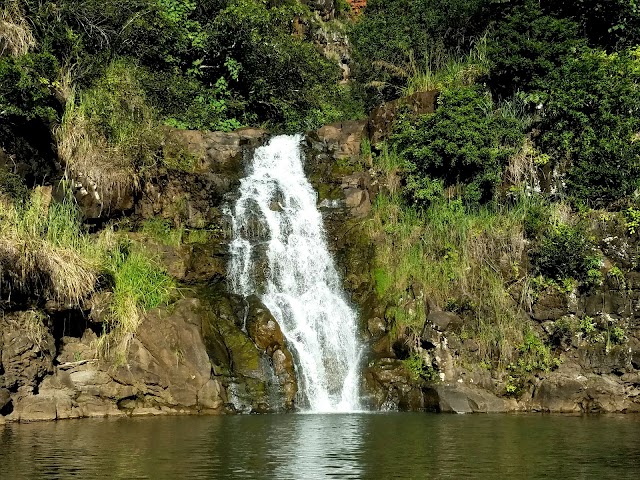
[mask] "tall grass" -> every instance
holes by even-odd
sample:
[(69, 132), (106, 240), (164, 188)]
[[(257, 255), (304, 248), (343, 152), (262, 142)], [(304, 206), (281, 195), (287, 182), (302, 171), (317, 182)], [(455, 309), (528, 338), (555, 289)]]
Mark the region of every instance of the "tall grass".
[(98, 278), (99, 260), (88, 254), (90, 241), (81, 233), (78, 212), (68, 200), (60, 203), (51, 203), (51, 197), (40, 189), (36, 189), (29, 200), (22, 205), (14, 205), (8, 202), (0, 202), (0, 263), (2, 267), (2, 282), (9, 291), (26, 295), (42, 295), (65, 304), (78, 305), (93, 292)]
[(368, 234), (376, 245), (375, 267), (373, 277), (377, 295), (396, 308), (389, 309), (398, 330), (417, 336), (424, 322), (425, 311), (421, 307), (408, 309), (410, 293), (418, 285), (430, 303), (444, 309), (457, 311), (472, 319), (463, 334), (477, 339), (480, 349), (480, 355), (488, 360), (504, 366), (517, 354), (517, 346), (522, 342), (526, 324), (520, 317), (525, 306), (523, 292), (527, 287), (526, 274), (521, 263), (525, 245), (522, 224), (527, 205), (523, 202), (512, 208), (504, 208), (494, 212), (488, 209), (469, 213), (459, 200), (436, 202), (423, 212), (404, 204), (399, 196), (379, 195), (375, 202), (372, 216), (368, 225)]
[(142, 87), (138, 79), (140, 72), (138, 67), (125, 61), (117, 60), (110, 64), (104, 75), (95, 86), (79, 94), (72, 88), (66, 88), (67, 103), (61, 124), (55, 132), (59, 155), (73, 179), (95, 187), (99, 196), (105, 191), (120, 192), (138, 188), (140, 168), (155, 164), (159, 157), (162, 140), (154, 110), (148, 104)]
[(409, 65), (407, 71), (407, 83), (402, 93), (404, 97), (420, 91), (439, 90), (472, 85), (479, 78), (487, 73), (489, 68), (487, 56), (487, 39), (484, 35), (475, 44), (469, 54), (463, 55), (447, 53), (426, 52), (422, 59), (417, 59), (411, 54), (409, 58)]
[(6, 54), (14, 56), (20, 56), (25, 54), (34, 49), (36, 45), (36, 41), (29, 23), (27, 19), (24, 15), (20, 0), (6, 0), (4, 8), (0, 9), (0, 57)]
[(52, 299), (70, 308), (79, 307), (94, 293), (101, 283), (110, 285), (113, 291), (113, 299), (104, 335), (99, 339), (98, 350), (105, 357), (124, 358), (129, 341), (141, 322), (143, 312), (169, 302), (175, 286), (174, 282), (159, 265), (145, 255), (143, 251), (121, 234), (116, 234), (112, 228), (105, 229), (98, 235), (90, 236), (83, 228), (78, 210), (71, 196), (60, 202), (54, 202), (47, 190), (39, 188), (24, 203), (14, 204), (4, 200), (0, 202), (0, 294), (1, 300), (9, 300), (18, 294), (28, 298), (43, 298)]
[(118, 363), (124, 362), (129, 343), (143, 320), (142, 313), (146, 311), (168, 303), (171, 299), (175, 286), (173, 279), (167, 275), (163, 268), (152, 259), (146, 256), (143, 251), (130, 242), (120, 241), (117, 246), (106, 254), (104, 268), (111, 278), (113, 283), (113, 299), (110, 307), (111, 321), (109, 328), (109, 333), (102, 336), (97, 345), (99, 353), (106, 357), (111, 357)]

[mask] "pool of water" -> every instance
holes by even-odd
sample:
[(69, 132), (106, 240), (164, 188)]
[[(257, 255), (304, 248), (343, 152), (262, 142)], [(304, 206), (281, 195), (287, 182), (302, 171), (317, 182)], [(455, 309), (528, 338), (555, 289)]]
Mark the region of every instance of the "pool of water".
[(394, 413), (390, 414), (226, 416), (83, 420), (0, 426), (0, 478), (4, 480), (23, 479), (113, 478), (118, 479), (226, 479), (405, 478), (472, 478), (635, 479), (640, 478), (640, 416), (598, 416), (582, 417), (527, 415), (445, 415)]

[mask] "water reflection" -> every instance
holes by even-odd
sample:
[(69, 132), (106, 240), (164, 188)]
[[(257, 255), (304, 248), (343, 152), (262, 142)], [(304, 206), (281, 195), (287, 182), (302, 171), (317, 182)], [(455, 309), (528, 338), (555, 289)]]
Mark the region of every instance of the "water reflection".
[(71, 478), (158, 479), (169, 478), (218, 479), (415, 478), (620, 478), (637, 478), (637, 468), (640, 464), (640, 420), (639, 416), (587, 417), (536, 416), (461, 416), (414, 414), (290, 415), (215, 417), (187, 417), (67, 421), (56, 423), (0, 426), (0, 479), (67, 479)]

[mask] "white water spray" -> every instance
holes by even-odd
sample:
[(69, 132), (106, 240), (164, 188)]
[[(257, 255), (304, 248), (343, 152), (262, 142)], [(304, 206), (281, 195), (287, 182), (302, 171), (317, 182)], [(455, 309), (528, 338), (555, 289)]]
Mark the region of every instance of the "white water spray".
[(233, 291), (244, 296), (260, 293), (261, 299), (278, 321), (298, 361), (297, 370), (300, 389), (313, 412), (343, 412), (359, 410), (358, 379), (359, 347), (356, 328), (356, 313), (345, 300), (340, 281), (327, 247), (321, 214), (316, 207), (316, 194), (306, 178), (302, 166), (301, 135), (287, 136), (273, 137), (267, 145), (256, 149), (248, 174), (241, 182), (240, 195), (231, 213), (233, 233), (230, 273)]

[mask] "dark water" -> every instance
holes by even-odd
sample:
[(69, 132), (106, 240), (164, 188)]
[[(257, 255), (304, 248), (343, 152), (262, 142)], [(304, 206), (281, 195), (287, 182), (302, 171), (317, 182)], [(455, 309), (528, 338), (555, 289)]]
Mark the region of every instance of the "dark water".
[(154, 418), (68, 421), (52, 423), (0, 426), (0, 476), (1, 480), (26, 479), (108, 478), (125, 479), (273, 479), (356, 478), (378, 479), (395, 478), (465, 478), (640, 479), (640, 416), (565, 417), (561, 416), (468, 416), (413, 414), (348, 415), (294, 415)]

